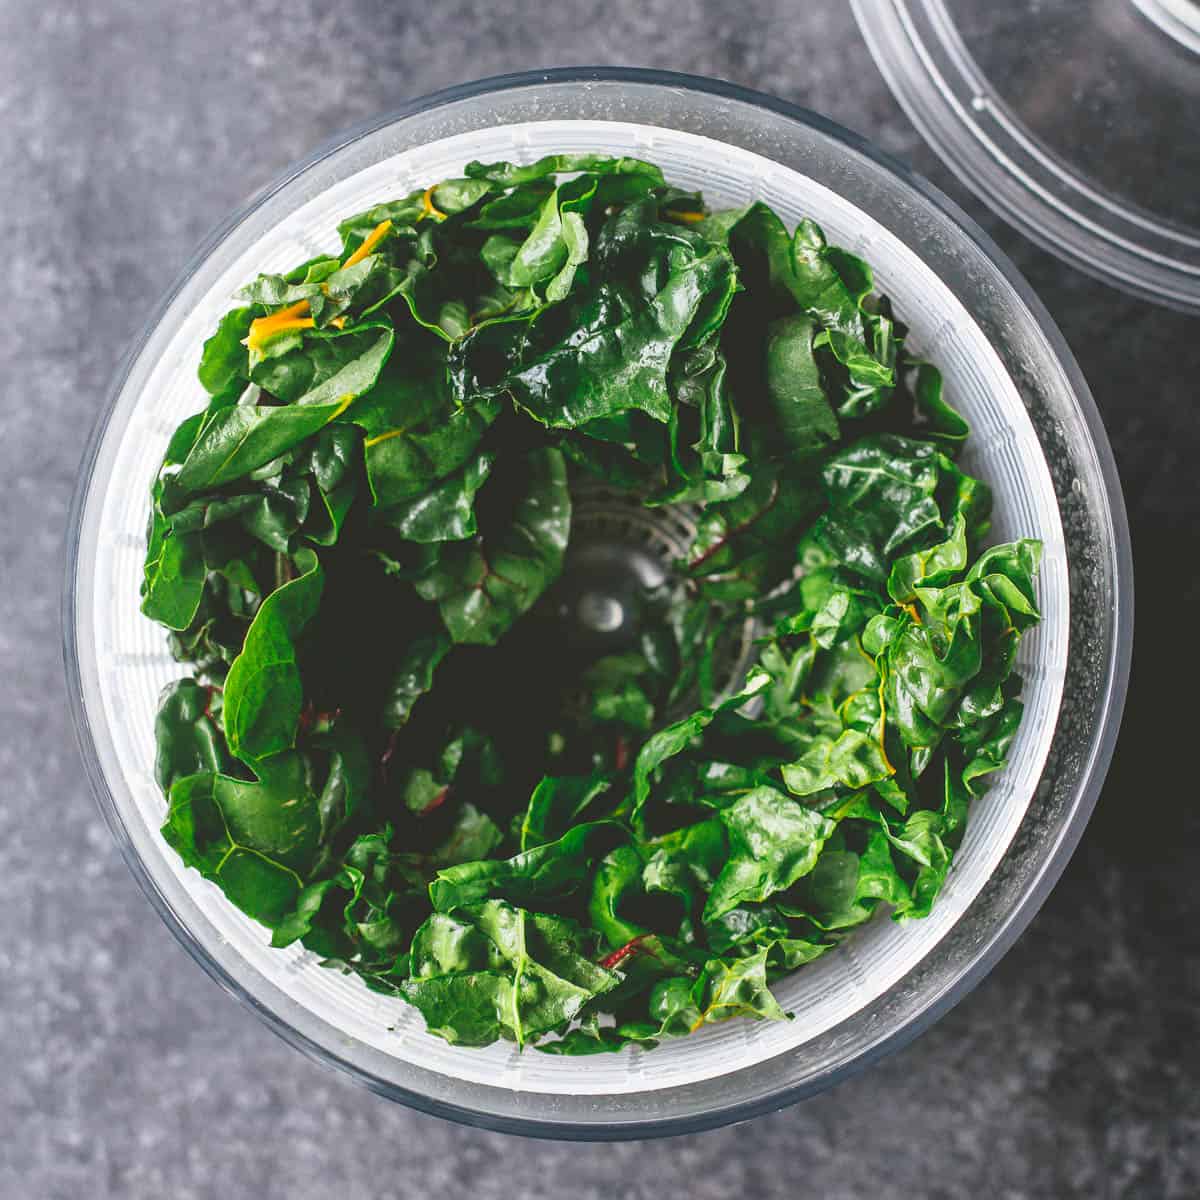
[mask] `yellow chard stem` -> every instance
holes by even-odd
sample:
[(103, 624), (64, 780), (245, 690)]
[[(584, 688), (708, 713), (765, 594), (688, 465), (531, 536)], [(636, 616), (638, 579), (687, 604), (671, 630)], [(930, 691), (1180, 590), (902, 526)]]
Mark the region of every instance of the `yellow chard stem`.
[(313, 327), (315, 321), (306, 315), (310, 308), (308, 300), (302, 300), (268, 316), (259, 318), (252, 322), (245, 343), (252, 350), (260, 349), (270, 339), (284, 332)]
[(392, 223), (391, 219), (385, 219), (376, 226), (366, 237), (360, 245), (342, 264), (342, 270), (355, 265), (372, 253), (374, 249), (392, 229)]
[(446, 220), (447, 214), (437, 209), (433, 203), (432, 197), (437, 185), (433, 185), (426, 189), (422, 197), (422, 201), (423, 211), (418, 220), (424, 219), (430, 217), (438, 221)]

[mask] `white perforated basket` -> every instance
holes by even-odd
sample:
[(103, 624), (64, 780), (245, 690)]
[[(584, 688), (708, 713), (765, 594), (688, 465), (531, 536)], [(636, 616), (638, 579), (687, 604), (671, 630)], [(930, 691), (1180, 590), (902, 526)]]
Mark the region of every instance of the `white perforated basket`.
[[(764, 113), (755, 103), (716, 97), (692, 83), (542, 81), (543, 77), (476, 95), (445, 99), (354, 138), (293, 175), (220, 236), (161, 311), (120, 381), (81, 494), (68, 635), (70, 664), (78, 680), (85, 747), (101, 785), (103, 802), (144, 883), (198, 958), (297, 1040), (348, 1066), (374, 1086), (433, 1109), (514, 1129), (616, 1137), (713, 1122), (766, 1106), (755, 1079), (783, 1069), (786, 1077), (765, 1092), (775, 1102), (809, 1083), (786, 1074), (821, 1047), (811, 1079), (819, 1082), (841, 1069), (839, 1037), (856, 1059), (868, 1052), (844, 1041), (848, 1025), (865, 1029), (958, 931), (1000, 866), (1039, 793), (1059, 725), (1071, 640), (1070, 554), (1051, 468), (1023, 380), (959, 288), (947, 285), (917, 231), (934, 240), (953, 222), (910, 185), (909, 237), (890, 226), (876, 196), (827, 164), (806, 171), (804, 153), (770, 155), (731, 120), (735, 108)], [(776, 995), (795, 1018), (787, 1022), (729, 1022), (656, 1048), (572, 1060), (498, 1045), (485, 1049), (458, 1049), (426, 1033), (417, 1012), (326, 969), (302, 949), (270, 950), (267, 933), (228, 904), (218, 889), (184, 867), (158, 836), (165, 805), (153, 779), (153, 724), (158, 692), (180, 670), (165, 651), (163, 632), (138, 613), (138, 593), (150, 483), (174, 426), (206, 401), (194, 374), (201, 345), (239, 287), (260, 271), (281, 271), (336, 246), (335, 225), (346, 215), (460, 171), (468, 159), (528, 161), (548, 152), (582, 150), (639, 156), (659, 163), (671, 183), (702, 191), (713, 208), (765, 199), (791, 227), (803, 215), (816, 219), (829, 238), (871, 261), (878, 283), (911, 328), (910, 344), (944, 372), (946, 392), (974, 429), (963, 464), (994, 485), (996, 541), (1030, 535), (1045, 543), (1038, 593), (1044, 621), (1022, 644), (1019, 669), (1025, 680), (1026, 715), (1005, 773), (973, 808), (966, 837), (931, 917), (902, 927), (882, 918), (778, 986)], [(715, 107), (706, 121), (654, 120), (655, 92)], [(786, 128), (820, 138), (824, 149), (882, 168), (829, 133), (787, 117)], [(972, 254), (1004, 283), (978, 246), (964, 238), (961, 264), (970, 276)], [(922, 1012), (959, 979), (953, 972), (927, 1000)], [(982, 950), (996, 931), (985, 927), (970, 934)], [(891, 1037), (918, 1020), (914, 1018), (873, 1032)]]

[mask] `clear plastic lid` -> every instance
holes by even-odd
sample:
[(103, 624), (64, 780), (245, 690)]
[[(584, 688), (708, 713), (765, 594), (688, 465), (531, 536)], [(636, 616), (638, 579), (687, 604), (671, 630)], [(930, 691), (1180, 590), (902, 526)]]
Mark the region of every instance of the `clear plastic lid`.
[(1154, 301), (1185, 310), (1200, 310), (1200, 8), (1196, 0), (885, 0), (852, 0), (857, 20), (879, 68), (917, 128), (958, 176), (1001, 216), (1037, 242), (1083, 270)]

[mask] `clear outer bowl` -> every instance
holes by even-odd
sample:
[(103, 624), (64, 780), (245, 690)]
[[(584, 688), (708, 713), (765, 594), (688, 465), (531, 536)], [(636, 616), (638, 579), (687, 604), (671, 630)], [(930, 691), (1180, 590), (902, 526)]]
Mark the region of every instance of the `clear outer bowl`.
[[(65, 653), (82, 752), (103, 811), (133, 872), (169, 927), (202, 966), (286, 1039), (390, 1098), (460, 1121), (526, 1134), (606, 1140), (692, 1131), (770, 1111), (829, 1086), (915, 1037), (984, 976), (1041, 905), (1081, 835), (1112, 752), (1128, 675), (1132, 615), (1129, 541), (1116, 472), (1096, 409), (1062, 336), (1026, 284), (988, 238), (938, 192), (842, 129), (806, 111), (727, 84), (655, 72), (576, 69), (485, 80), (425, 98), (340, 139), (284, 175), (212, 236), (162, 303), (120, 370), (85, 461), (72, 519), (65, 613)], [(472, 157), (530, 159), (548, 151), (589, 148), (651, 157), (678, 183), (701, 187), (714, 205), (766, 198), (790, 224), (807, 212), (836, 240), (869, 258), (912, 330), (911, 342), (943, 368), (949, 393), (976, 428), (968, 463), (996, 486), (996, 536), (1039, 535), (1047, 546), (1040, 590), (1044, 622), (1022, 649), (1028, 712), (1003, 779), (977, 806), (947, 886), (931, 918), (902, 927), (877, 919), (834, 953), (796, 973), (777, 989), (792, 1022), (728, 1022), (656, 1049), (570, 1060), (500, 1045), (483, 1050), (456, 1049), (426, 1033), (416, 1012), (325, 969), (301, 949), (269, 950), (264, 931), (237, 913), (213, 886), (183, 868), (156, 832), (165, 808), (151, 778), (156, 693), (179, 669), (164, 652), (162, 633), (137, 612), (147, 489), (172, 427), (203, 402), (194, 371), (201, 343), (237, 287), (260, 270), (281, 270), (329, 245), (337, 217), (457, 171)]]

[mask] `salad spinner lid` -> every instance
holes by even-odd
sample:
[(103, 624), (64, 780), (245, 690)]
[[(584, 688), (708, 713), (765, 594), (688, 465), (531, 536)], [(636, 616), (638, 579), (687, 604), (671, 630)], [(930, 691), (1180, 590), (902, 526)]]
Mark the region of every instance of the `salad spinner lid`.
[(1200, 2), (1193, 0), (977, 0), (852, 0), (858, 24), (881, 72), (914, 124), (950, 168), (1001, 216), (1037, 242), (1084, 271), (1154, 301), (1185, 310), (1200, 311), (1200, 87)]

